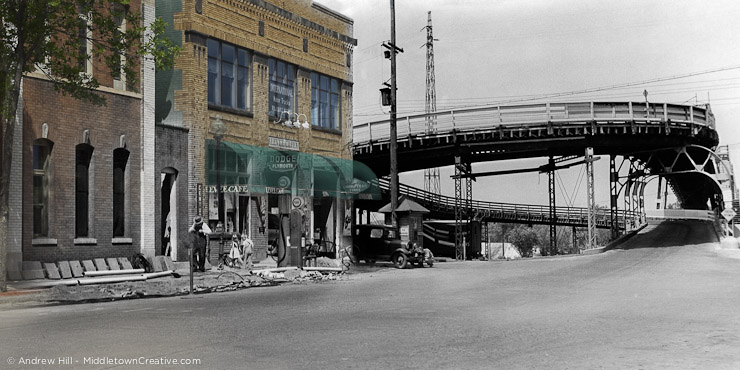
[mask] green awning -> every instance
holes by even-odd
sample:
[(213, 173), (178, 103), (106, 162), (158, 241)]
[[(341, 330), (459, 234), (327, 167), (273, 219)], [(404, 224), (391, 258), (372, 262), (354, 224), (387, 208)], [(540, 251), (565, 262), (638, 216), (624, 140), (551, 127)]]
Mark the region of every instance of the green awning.
[[(370, 199), (380, 199), (380, 191), (375, 174), (365, 165), (356, 161), (328, 156), (235, 143), (222, 141), (219, 148), (220, 154), (220, 172), (222, 191), (228, 192), (276, 193), (281, 194), (294, 192), (300, 196), (329, 197)], [(206, 184), (209, 191), (215, 191), (217, 173), (216, 166), (216, 142), (209, 139), (206, 143)]]

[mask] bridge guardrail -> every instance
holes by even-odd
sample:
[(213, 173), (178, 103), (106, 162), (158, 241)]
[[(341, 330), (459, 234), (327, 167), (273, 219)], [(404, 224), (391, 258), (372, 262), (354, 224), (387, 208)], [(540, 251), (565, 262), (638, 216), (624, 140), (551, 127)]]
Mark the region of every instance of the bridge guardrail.
[[(474, 218), (495, 218), (522, 222), (545, 223), (550, 222), (550, 206), (507, 203), (473, 200), (469, 212), (474, 212)], [(421, 189), (403, 184), (399, 184), (399, 193), (408, 196), (431, 210), (454, 213), (455, 201), (454, 197), (431, 193)], [(557, 206), (555, 210), (555, 224), (569, 224), (586, 225), (588, 221), (588, 212), (586, 207), (569, 207)], [(607, 228), (611, 226), (610, 210), (599, 209), (596, 213), (596, 226), (603, 228)], [(636, 213), (619, 210), (618, 217), (620, 228), (625, 229), (625, 216), (632, 220), (636, 219)], [(380, 188), (386, 191), (390, 189), (390, 181), (382, 178), (378, 180)], [(467, 209), (464, 199), (462, 207)]]
[[(502, 126), (508, 128), (542, 126), (557, 124), (565, 125), (574, 124), (607, 123), (616, 121), (633, 122), (643, 124), (667, 124), (673, 127), (708, 127), (714, 130), (715, 124), (709, 109), (695, 106), (663, 103), (613, 102), (559, 102), (537, 104), (470, 108), (407, 116), (398, 118), (397, 123), (398, 138), (403, 138), (412, 135), (433, 135), (437, 133), (453, 131), (469, 131), (487, 129), (495, 129)], [(358, 124), (353, 127), (353, 140), (356, 145), (371, 141), (384, 141), (389, 139), (390, 120), (382, 120)], [(426, 134), (427, 126), (434, 122), (434, 133)]]

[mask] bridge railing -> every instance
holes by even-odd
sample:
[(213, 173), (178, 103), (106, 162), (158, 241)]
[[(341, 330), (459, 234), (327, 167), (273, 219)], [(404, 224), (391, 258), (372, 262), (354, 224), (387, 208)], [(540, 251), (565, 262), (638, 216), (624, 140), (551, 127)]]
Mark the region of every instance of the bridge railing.
[[(474, 218), (479, 219), (493, 218), (501, 220), (510, 220), (519, 222), (550, 223), (550, 206), (507, 203), (473, 200), (469, 210), (463, 199), (462, 207), (468, 212), (472, 212)], [(431, 210), (454, 213), (455, 203), (454, 197), (431, 193), (421, 189), (403, 184), (399, 184), (399, 192), (415, 200)], [(585, 225), (588, 223), (588, 209), (581, 207), (570, 207), (556, 206), (555, 211), (555, 224)], [(610, 210), (598, 209), (596, 213), (596, 226), (603, 228), (607, 228), (611, 226)], [(631, 218), (635, 216), (632, 212), (626, 212), (622, 210), (618, 214), (620, 228), (624, 228), (625, 215)], [(384, 190), (390, 189), (390, 181), (382, 178), (378, 180), (380, 188)]]
[[(445, 111), (401, 117), (397, 119), (397, 132), (399, 138), (411, 136), (430, 135), (456, 130), (463, 131), (494, 129), (501, 127), (532, 126), (554, 124), (566, 125), (573, 124), (628, 122), (647, 124), (668, 124), (674, 127), (706, 126), (714, 129), (715, 125), (713, 117), (707, 108), (694, 106), (662, 103), (616, 102), (560, 102), (550, 103), (472, 108)], [(383, 141), (389, 139), (390, 120), (382, 120), (358, 124), (353, 127), (353, 140), (355, 144), (371, 141)], [(427, 134), (427, 125), (434, 123), (434, 132)]]

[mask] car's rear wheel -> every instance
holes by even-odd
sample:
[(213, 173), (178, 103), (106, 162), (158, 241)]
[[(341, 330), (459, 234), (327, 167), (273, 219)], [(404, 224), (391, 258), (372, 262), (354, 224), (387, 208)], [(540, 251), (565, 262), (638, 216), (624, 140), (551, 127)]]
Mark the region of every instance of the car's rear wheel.
[(406, 267), (408, 260), (406, 255), (402, 253), (397, 253), (393, 255), (392, 260), (393, 263), (396, 268), (402, 269)]

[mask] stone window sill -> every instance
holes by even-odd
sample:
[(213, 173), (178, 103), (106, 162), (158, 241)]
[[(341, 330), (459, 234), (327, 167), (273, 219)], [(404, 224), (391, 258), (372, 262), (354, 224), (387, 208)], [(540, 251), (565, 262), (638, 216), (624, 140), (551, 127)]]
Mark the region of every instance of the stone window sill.
[(75, 238), (74, 240), (74, 244), (77, 245), (95, 245), (97, 244), (97, 240), (98, 239), (94, 238), (80, 237), (82, 238)]
[(132, 238), (118, 237), (114, 237), (112, 240), (112, 244), (116, 245), (117, 244), (132, 244), (133, 242)]
[(53, 238), (35, 238), (33, 239), (32, 240), (32, 245), (35, 246), (57, 246), (57, 239)]

